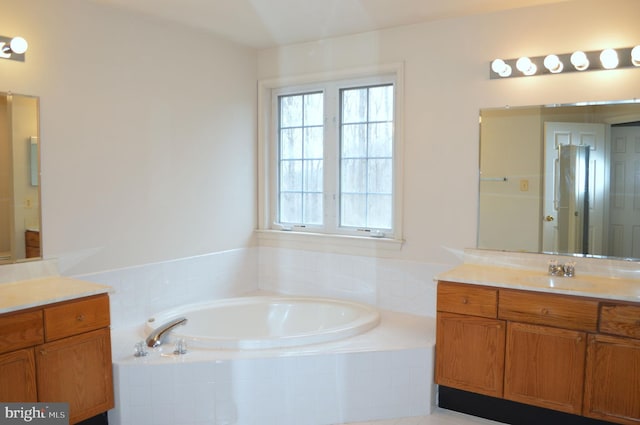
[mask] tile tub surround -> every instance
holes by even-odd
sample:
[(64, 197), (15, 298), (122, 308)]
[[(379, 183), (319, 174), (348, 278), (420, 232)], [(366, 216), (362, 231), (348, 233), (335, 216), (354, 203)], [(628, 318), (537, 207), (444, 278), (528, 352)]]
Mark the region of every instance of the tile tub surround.
[[(146, 357), (136, 358), (132, 355), (135, 342), (142, 338), (138, 328), (113, 332), (116, 408), (108, 413), (111, 425), (143, 424), (164, 425), (236, 424), (242, 425), (313, 425), (368, 421), (429, 415), (434, 404), (433, 364), (434, 360), (435, 319), (399, 313), (383, 311), (381, 325), (368, 332), (342, 341), (277, 350), (191, 350), (184, 356), (164, 355), (155, 349)], [(173, 346), (169, 344), (162, 349), (171, 353)]]
[(107, 285), (113, 288), (111, 296), (112, 328), (135, 326), (159, 311), (190, 303), (240, 296), (259, 290), (286, 295), (321, 296), (362, 302), (379, 308), (422, 316), (435, 317), (435, 305), (436, 287), (433, 276), (450, 268), (452, 266), (412, 261), (268, 247), (251, 247), (96, 273), (76, 276), (81, 279)]

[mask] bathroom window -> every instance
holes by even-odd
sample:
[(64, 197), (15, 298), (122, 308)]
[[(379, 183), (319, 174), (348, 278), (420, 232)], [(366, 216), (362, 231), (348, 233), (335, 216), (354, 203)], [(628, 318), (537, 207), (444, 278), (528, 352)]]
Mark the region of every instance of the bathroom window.
[(264, 142), (262, 182), (268, 183), (263, 186), (261, 207), (262, 229), (293, 231), (297, 233), (313, 233), (372, 237), (400, 240), (399, 209), (400, 203), (400, 149), (396, 123), (399, 115), (398, 84), (396, 72), (360, 78), (327, 81), (323, 82), (263, 88), (263, 95), (270, 98), (268, 112), (265, 99), (261, 113), (265, 130), (261, 137)]

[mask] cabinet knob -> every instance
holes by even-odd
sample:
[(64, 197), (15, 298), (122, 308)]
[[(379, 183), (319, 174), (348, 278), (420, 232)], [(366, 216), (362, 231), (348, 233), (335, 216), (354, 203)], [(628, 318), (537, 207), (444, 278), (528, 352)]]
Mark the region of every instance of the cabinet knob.
[(546, 315), (550, 314), (549, 313), (549, 310), (545, 308), (541, 309), (541, 314)]
[(578, 343), (582, 342), (583, 339), (582, 336), (578, 336), (576, 339), (577, 344)]
[(468, 300), (467, 297), (463, 297), (462, 300), (462, 304), (468, 304)]
[(47, 351), (43, 349), (41, 349), (40, 352), (40, 354), (44, 356), (45, 355), (47, 355)]
[(85, 316), (82, 314), (80, 314), (76, 316), (76, 320), (79, 322), (83, 322), (85, 320)]

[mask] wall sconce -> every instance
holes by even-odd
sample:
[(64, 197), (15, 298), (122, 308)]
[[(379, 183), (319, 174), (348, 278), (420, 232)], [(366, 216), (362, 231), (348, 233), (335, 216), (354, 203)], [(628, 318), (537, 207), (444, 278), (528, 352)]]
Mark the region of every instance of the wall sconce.
[[(640, 44), (632, 48), (606, 49), (599, 51), (578, 51), (568, 54), (551, 54), (546, 56), (530, 57), (523, 57), (516, 59), (496, 59), (491, 62), (490, 79), (497, 79), (561, 73), (597, 70), (608, 70), (621, 68), (640, 67)], [(514, 67), (518, 72), (513, 72)]]
[(3, 36), (0, 36), (0, 58), (5, 59), (14, 60), (24, 62), (25, 60), (25, 53), (28, 48), (28, 43), (24, 38), (20, 37), (15, 37), (11, 38)]

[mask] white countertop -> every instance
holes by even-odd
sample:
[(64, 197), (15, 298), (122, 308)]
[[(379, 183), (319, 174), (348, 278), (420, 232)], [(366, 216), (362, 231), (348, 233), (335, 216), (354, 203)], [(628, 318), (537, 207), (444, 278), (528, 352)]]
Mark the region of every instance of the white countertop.
[(544, 271), (533, 270), (520, 268), (498, 267), (470, 263), (466, 263), (446, 272), (438, 274), (435, 278), (437, 280), (534, 291), (626, 301), (640, 302), (640, 280), (624, 278), (577, 274), (573, 277), (551, 276)]
[(0, 284), (0, 314), (43, 305), (109, 292), (111, 288), (107, 286), (75, 279), (57, 276), (49, 277)]

